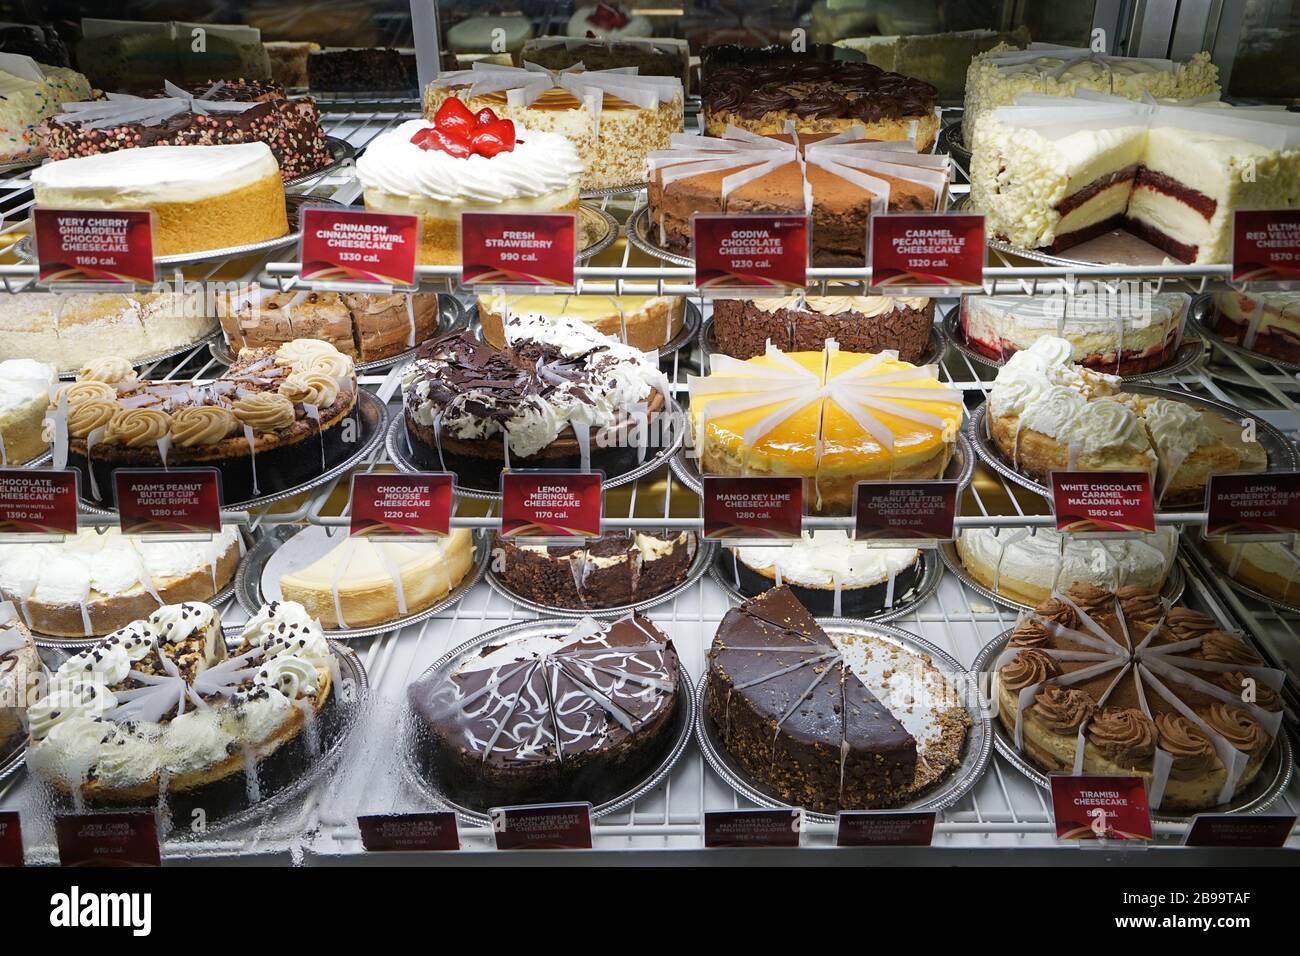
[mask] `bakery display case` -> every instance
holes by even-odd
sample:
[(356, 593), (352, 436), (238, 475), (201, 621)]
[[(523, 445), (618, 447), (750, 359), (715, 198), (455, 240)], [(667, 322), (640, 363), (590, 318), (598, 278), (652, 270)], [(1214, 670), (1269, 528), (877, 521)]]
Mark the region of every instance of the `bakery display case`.
[[(173, 4), (163, 17), (126, 3), (112, 21), (66, 4), (57, 23), (0, 27), (0, 110), (13, 134), (0, 149), (0, 464), (6, 474), (77, 473), (78, 532), (39, 539), (0, 533), (0, 810), (20, 813), (28, 863), (59, 862), (54, 814), (166, 805), (163, 860), (363, 865), (391, 858), (369, 849), (359, 818), (446, 810), (457, 817), (460, 850), (418, 853), (420, 864), (451, 866), (524, 851), (497, 848), (493, 807), (590, 803), (590, 851), (526, 851), (561, 863), (732, 860), (738, 849), (705, 845), (711, 813), (803, 809), (799, 842), (767, 860), (838, 853), (837, 811), (934, 812), (932, 845), (870, 850), (888, 864), (1053, 863), (1073, 851), (1057, 834), (1049, 776), (1087, 772), (1139, 777), (1152, 805), (1151, 858), (1180, 865), (1290, 862), (1300, 843), (1235, 851), (1182, 845), (1197, 813), (1300, 813), (1293, 749), (1300, 733), (1300, 565), (1295, 540), (1207, 537), (1209, 476), (1300, 470), (1300, 308), (1291, 289), (1233, 280), (1233, 212), (1300, 209), (1300, 120), (1250, 84), (1250, 57), (1223, 51), (1267, 22), (1280, 49), (1294, 39), (1283, 4), (1212, 5), (1216, 22), (1165, 21), (1165, 55), (1154, 55), (1158, 5), (970, 3), (686, 3), (679, 9), (524, 0), (494, 8), (333, 0), (322, 4)], [(35, 209), (150, 210), (157, 284), (50, 283)], [(577, 255), (571, 285), (547, 291), (514, 280), (462, 283), (462, 214), (569, 216)], [(979, 283), (960, 288), (924, 275), (881, 286), (866, 236), (879, 216), (980, 213), (988, 237)], [(807, 217), (805, 282), (708, 286), (694, 216)], [(418, 218), (413, 282), (318, 270), (299, 244), (309, 208)], [(140, 468), (216, 470), (223, 531), (173, 538), (120, 532), (119, 471)], [(1061, 469), (1149, 474), (1156, 532), (1095, 539), (1057, 528), (1049, 475)], [(452, 472), (449, 534), (428, 541), (352, 536), (354, 477)], [(515, 538), (500, 475), (537, 469), (602, 475), (599, 533)], [(717, 477), (802, 488), (801, 539), (709, 538), (701, 499)], [(855, 539), (862, 481), (954, 490), (951, 540)], [(1112, 844), (1081, 862), (1109, 865), (1122, 853)]]

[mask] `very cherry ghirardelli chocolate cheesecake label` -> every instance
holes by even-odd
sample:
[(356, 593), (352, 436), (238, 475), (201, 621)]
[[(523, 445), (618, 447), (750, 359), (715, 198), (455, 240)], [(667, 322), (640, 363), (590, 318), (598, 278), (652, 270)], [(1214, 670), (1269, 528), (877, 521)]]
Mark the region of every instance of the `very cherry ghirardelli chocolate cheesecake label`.
[(901, 846), (931, 846), (937, 813), (933, 811), (840, 811), (836, 818), (836, 847)]
[(414, 287), (421, 218), (414, 215), (390, 214), (338, 207), (310, 206), (301, 210), (302, 237), (300, 247), (301, 278), (308, 281), (322, 282), (337, 281), (372, 283), (396, 288)]
[(369, 852), (425, 851), (444, 851), (460, 849), (460, 843), (455, 813), (445, 811), (398, 814), (372, 815), (358, 817), (358, 824), (364, 848)]
[(1057, 532), (1077, 534), (1154, 533), (1156, 529), (1151, 475), (1146, 472), (1098, 472), (1054, 471), (1050, 476)]
[(15, 811), (0, 811), (0, 867), (19, 867), (24, 865), (25, 860), (20, 819), (19, 813)]
[(896, 291), (903, 287), (920, 290), (954, 290), (979, 288), (982, 284), (985, 259), (984, 215), (965, 213), (935, 213), (931, 214), (879, 214), (871, 217), (869, 259), (872, 288)]
[(575, 214), (569, 213), (524, 214), (520, 213), (466, 213), (461, 214), (462, 284), (467, 286), (518, 287), (548, 286), (570, 289), (574, 286), (574, 261), (577, 231)]
[(1300, 532), (1300, 472), (1270, 472), (1259, 474), (1219, 474), (1209, 476), (1206, 497), (1207, 521), (1205, 531), (1206, 536), (1256, 537), (1283, 540)]
[(701, 506), (705, 537), (716, 539), (767, 539), (798, 538), (802, 530), (803, 504), (803, 479), (796, 476), (719, 476), (705, 475), (702, 480)]
[(119, 469), (114, 474), (116, 501), (119, 513), (121, 531), (125, 534), (207, 534), (221, 532), (220, 495), (220, 475), (215, 468), (191, 469)]
[(153, 252), (153, 213), (149, 210), (72, 210), (37, 208), (32, 211), (38, 266), (38, 282), (43, 284), (86, 283), (125, 285), (151, 285), (157, 280)]
[(954, 538), (955, 519), (960, 489), (957, 480), (920, 480), (907, 482), (865, 481), (856, 485), (855, 510), (855, 536), (858, 540), (879, 541), (948, 541)]
[(88, 813), (57, 815), (55, 822), (60, 861), (63, 866), (159, 866), (161, 861), (156, 819), (152, 812), (123, 812), (119, 813)]
[(49, 471), (26, 469), (0, 469), (0, 534), (34, 534), (67, 535), (76, 533), (78, 508), (77, 501), (78, 491), (77, 472), (70, 470)]
[(508, 537), (599, 537), (601, 533), (603, 472), (572, 472), (537, 470), (504, 471), (501, 484), (502, 504), (502, 535)]
[(808, 216), (746, 215), (712, 214), (699, 213), (692, 217), (692, 235), (696, 287), (703, 294), (731, 294), (747, 289), (775, 295), (787, 290), (800, 289), (806, 285), (809, 254)]
[(377, 537), (443, 536), (449, 534), (454, 480), (450, 473), (430, 473), (410, 474), (355, 474), (351, 484), (350, 535)]
[(1197, 814), (1185, 835), (1184, 846), (1197, 846), (1267, 848), (1284, 846), (1295, 826), (1297, 817), (1293, 814), (1286, 815), (1214, 814)]
[(591, 803), (570, 803), (566, 804), (543, 804), (492, 808), (489, 812), (497, 850), (536, 849), (590, 849), (592, 845), (591, 830)]
[(709, 848), (734, 847), (799, 847), (802, 828), (803, 810), (788, 809), (743, 809), (705, 812), (704, 835), (705, 846)]
[(1056, 835), (1059, 840), (1129, 840), (1150, 841), (1153, 835), (1146, 789), (1142, 777), (1125, 776), (1051, 774), (1050, 779)]
[(1233, 212), (1232, 282), (1249, 282), (1252, 287), (1278, 283), (1293, 284), (1300, 283), (1300, 210), (1292, 209), (1271, 210), (1237, 210)]

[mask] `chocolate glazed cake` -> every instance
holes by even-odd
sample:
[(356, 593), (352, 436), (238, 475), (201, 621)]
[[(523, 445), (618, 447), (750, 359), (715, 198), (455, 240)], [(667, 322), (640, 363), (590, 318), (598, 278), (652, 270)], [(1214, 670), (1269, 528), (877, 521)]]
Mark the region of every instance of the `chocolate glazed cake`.
[(629, 790), (657, 764), (671, 745), (678, 706), (679, 662), (673, 643), (646, 618), (634, 615), (608, 625), (584, 619), (570, 631), (546, 636), (525, 636), (485, 645), (447, 668), (424, 676), (410, 687), (408, 696), (416, 721), (415, 758), (422, 771), (436, 780), (439, 789), (458, 804), (479, 811), (500, 805), (577, 800), (601, 803)]
[(754, 299), (718, 299), (713, 302), (714, 334), (719, 352), (736, 358), (747, 359), (764, 354), (767, 341), (786, 352), (821, 350), (826, 339), (835, 339), (843, 351), (876, 353), (890, 349), (898, 350), (900, 360), (918, 365), (928, 349), (934, 318), (934, 302), (927, 298), (895, 298), (887, 296), (856, 296), (810, 297), (789, 297)]

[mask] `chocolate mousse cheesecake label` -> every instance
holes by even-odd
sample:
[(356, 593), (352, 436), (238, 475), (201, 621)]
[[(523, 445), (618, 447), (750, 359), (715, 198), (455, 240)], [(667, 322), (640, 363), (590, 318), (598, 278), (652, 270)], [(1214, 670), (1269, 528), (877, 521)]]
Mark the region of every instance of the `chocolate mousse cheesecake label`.
[(448, 811), (398, 814), (370, 815), (358, 817), (358, 824), (364, 849), (370, 852), (417, 851), (443, 851), (460, 849), (460, 844), (455, 814)]
[(1057, 839), (1072, 841), (1095, 840), (1131, 841), (1150, 841), (1153, 835), (1146, 789), (1142, 777), (1125, 776), (1051, 774), (1050, 779), (1053, 809)]
[(576, 216), (572, 213), (525, 214), (521, 213), (467, 213), (461, 215), (462, 284), (466, 286), (485, 286), (528, 289), (542, 286), (572, 289), (574, 285), (574, 257), (576, 249)]
[(32, 535), (64, 535), (75, 534), (77, 530), (77, 472), (72, 470), (44, 471), (25, 469), (0, 469), (0, 536), (11, 534)]
[(1212, 537), (1251, 538), (1286, 540), (1300, 532), (1300, 472), (1271, 472), (1262, 474), (1227, 474), (1211, 475), (1208, 482), (1206, 499), (1207, 519), (1205, 534)]
[(56, 815), (55, 822), (60, 862), (62, 866), (158, 866), (161, 862), (156, 818), (152, 812), (91, 813)]
[(0, 867), (22, 867), (25, 861), (19, 812), (14, 811), (0, 811)]
[(802, 827), (803, 810), (788, 809), (743, 809), (706, 812), (704, 816), (704, 840), (706, 848), (761, 847), (799, 847)]
[(453, 476), (448, 473), (419, 473), (415, 474), (357, 474), (353, 476), (351, 489), (350, 534), (374, 537), (444, 536), (449, 534), (453, 492)]
[(904, 286), (910, 290), (951, 291), (955, 288), (977, 288), (982, 285), (985, 260), (984, 216), (978, 214), (962, 213), (937, 213), (933, 214), (880, 214), (872, 217), (870, 225), (869, 261), (872, 288), (892, 291)]
[(33, 212), (33, 226), (38, 264), (38, 282), (42, 284), (87, 283), (136, 286), (152, 286), (156, 279), (153, 251), (153, 213), (149, 210), (71, 210), (36, 208)]
[(773, 295), (782, 290), (801, 289), (806, 285), (809, 250), (808, 216), (796, 216), (705, 214), (700, 212), (692, 217), (692, 235), (696, 287), (703, 294), (733, 294), (741, 289)]
[(342, 281), (371, 283), (396, 288), (414, 287), (420, 220), (416, 215), (388, 214), (336, 207), (312, 206), (301, 210), (302, 233), (300, 255), (302, 279), (314, 282)]
[(1057, 532), (1077, 534), (1150, 534), (1156, 531), (1153, 493), (1150, 474), (1146, 472), (1095, 472), (1055, 471), (1050, 475)]
[(601, 535), (603, 472), (572, 472), (537, 470), (504, 471), (501, 484), (502, 504), (501, 534), (506, 537), (580, 537), (595, 538)]
[(1284, 283), (1289, 286), (1300, 285), (1300, 210), (1290, 209), (1272, 210), (1237, 210), (1233, 212), (1232, 282), (1249, 282), (1254, 287), (1275, 283)]
[(911, 482), (867, 481), (857, 483), (854, 513), (856, 540), (903, 540), (915, 544), (917, 540), (936, 542), (953, 540), (955, 533), (955, 518), (960, 489), (957, 480), (920, 480)]
[(713, 539), (780, 539), (799, 538), (802, 531), (803, 503), (803, 479), (797, 476), (706, 476), (702, 480), (702, 514), (705, 537)]
[(169, 470), (153, 469), (119, 469), (114, 474), (116, 499), (122, 534), (213, 534), (221, 532), (220, 495), (220, 476), (215, 468)]
[(592, 845), (590, 816), (591, 803), (572, 803), (568, 804), (543, 804), (492, 808), (489, 812), (497, 850), (542, 849), (590, 849)]
[(931, 846), (937, 813), (934, 811), (840, 811), (836, 818), (836, 847), (897, 846)]

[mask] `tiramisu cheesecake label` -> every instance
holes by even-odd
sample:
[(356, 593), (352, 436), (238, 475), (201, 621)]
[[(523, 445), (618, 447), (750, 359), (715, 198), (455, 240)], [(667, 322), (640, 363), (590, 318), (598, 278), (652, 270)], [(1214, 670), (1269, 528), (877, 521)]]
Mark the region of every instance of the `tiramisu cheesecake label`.
[(32, 213), (38, 264), (38, 283), (87, 282), (145, 286), (154, 284), (156, 277), (153, 256), (153, 214), (151, 210), (73, 209), (35, 208)]
[(702, 479), (702, 513), (705, 537), (715, 539), (787, 539), (800, 537), (802, 529), (803, 503), (803, 479), (796, 476), (708, 476)]
[(1207, 536), (1259, 536), (1284, 541), (1300, 532), (1300, 472), (1272, 472), (1264, 474), (1230, 474), (1210, 475), (1207, 486), (1206, 506), (1208, 515), (1205, 531)]
[(49, 534), (54, 535), (75, 534), (77, 529), (77, 472), (70, 470), (48, 471), (36, 471), (24, 469), (2, 469), (0, 473), (0, 536), (8, 534)]
[(503, 473), (501, 486), (502, 502), (502, 535), (506, 537), (599, 537), (601, 533), (603, 472), (572, 472), (523, 470)]
[(324, 206), (304, 208), (301, 212), (302, 234), (300, 251), (301, 277), (309, 281), (340, 281), (372, 283), (397, 288), (412, 288), (415, 284), (415, 269), (421, 219), (414, 215), (380, 213)]
[(1077, 775), (1051, 774), (1050, 779), (1057, 840), (1151, 840), (1153, 834), (1144, 779), (1138, 776)]
[(963, 213), (937, 214), (885, 214), (872, 216), (870, 230), (870, 263), (873, 288), (916, 287), (927, 288), (978, 287), (982, 284), (985, 258), (984, 215)]
[(357, 474), (352, 477), (350, 535), (374, 537), (444, 536), (449, 533), (453, 491), (453, 476), (449, 473), (420, 473), (416, 474)]
[(166, 533), (189, 534), (216, 534), (221, 532), (219, 472), (214, 468), (167, 470), (141, 469), (118, 469), (114, 476), (121, 531), (125, 534), (153, 534)]
[(955, 518), (959, 493), (959, 483), (955, 480), (932, 480), (928, 481), (870, 481), (857, 483), (855, 507), (855, 536), (857, 540), (876, 540), (899, 539), (910, 541), (920, 539), (934, 542), (952, 540), (955, 535)]
[(1300, 279), (1300, 210), (1291, 209), (1235, 210), (1232, 226), (1232, 282), (1249, 282), (1253, 285), (1274, 282), (1293, 282)]
[(776, 289), (797, 289), (805, 286), (808, 260), (808, 220), (807, 216), (775, 215), (732, 215), (698, 214), (692, 217), (693, 243), (697, 289), (706, 294), (721, 291), (732, 293), (743, 288), (770, 291)]
[(1057, 531), (1075, 534), (1134, 533), (1151, 534), (1155, 532), (1154, 500), (1150, 474), (1145, 472), (1097, 472), (1053, 471), (1050, 476)]
[(552, 286), (569, 289), (574, 287), (574, 255), (576, 248), (576, 219), (573, 213), (526, 214), (522, 213), (466, 213), (461, 215), (462, 284), (467, 286), (520, 287)]

